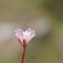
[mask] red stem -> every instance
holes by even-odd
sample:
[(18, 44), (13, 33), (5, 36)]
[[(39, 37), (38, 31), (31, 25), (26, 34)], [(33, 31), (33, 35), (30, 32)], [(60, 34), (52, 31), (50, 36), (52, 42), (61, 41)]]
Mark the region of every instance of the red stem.
[(20, 58), (20, 63), (24, 63), (24, 60), (26, 48), (23, 48), (23, 50), (22, 54)]

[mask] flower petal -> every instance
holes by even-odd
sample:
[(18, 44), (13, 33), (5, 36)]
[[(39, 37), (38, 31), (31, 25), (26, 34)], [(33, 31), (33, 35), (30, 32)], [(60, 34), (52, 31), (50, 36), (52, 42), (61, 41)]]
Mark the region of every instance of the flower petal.
[(36, 35), (35, 32), (35, 30), (33, 30), (30, 28), (29, 27), (26, 31), (20, 30), (22, 29), (17, 29), (15, 32), (15, 36), (18, 38), (22, 45), (23, 45), (23, 40), (27, 41), (26, 42), (26, 44), (28, 44), (32, 38)]
[(21, 36), (22, 38), (23, 34), (23, 30), (19, 29), (17, 29), (16, 31), (15, 29), (15, 34), (17, 34)]
[(32, 38), (37, 34), (35, 34), (30, 37)]
[(32, 30), (31, 33), (31, 35), (35, 34), (35, 30)]
[(25, 40), (28, 45), (29, 41), (30, 43), (31, 37), (27, 37)]
[(15, 35), (22, 43), (23, 41), (23, 30), (19, 29), (18, 29), (16, 30), (15, 31)]

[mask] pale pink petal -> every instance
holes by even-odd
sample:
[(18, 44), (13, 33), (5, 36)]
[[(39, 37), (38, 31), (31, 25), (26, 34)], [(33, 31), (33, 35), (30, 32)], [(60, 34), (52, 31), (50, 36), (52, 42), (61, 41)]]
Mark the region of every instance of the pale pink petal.
[(23, 36), (23, 30), (19, 29), (15, 30), (15, 33), (21, 35), (19, 36)]
[(23, 38), (18, 34), (16, 32), (15, 36), (19, 39), (21, 43), (23, 42)]
[(37, 34), (35, 34), (30, 37), (32, 38)]
[(26, 43), (28, 44), (32, 38), (36, 35), (35, 32), (35, 30), (31, 30), (31, 28), (30, 28), (25, 31), (28, 31), (30, 33), (25, 39)]
[(35, 34), (35, 30), (31, 30), (31, 35)]
[(30, 28), (29, 28), (24, 32), (23, 30), (19, 29), (18, 28), (15, 32), (15, 36), (21, 41), (21, 44), (23, 44), (23, 40), (27, 41), (26, 42), (26, 44), (28, 44), (32, 38), (36, 35), (35, 32), (35, 30), (33, 30)]
[(16, 30), (15, 31), (15, 35), (22, 43), (23, 41), (23, 30), (19, 29), (18, 29)]
[(35, 35), (28, 36), (25, 40), (27, 44), (31, 41), (30, 40), (37, 34), (33, 34)]
[(29, 37), (25, 39), (26, 43), (28, 44), (30, 42), (31, 38), (32, 37)]

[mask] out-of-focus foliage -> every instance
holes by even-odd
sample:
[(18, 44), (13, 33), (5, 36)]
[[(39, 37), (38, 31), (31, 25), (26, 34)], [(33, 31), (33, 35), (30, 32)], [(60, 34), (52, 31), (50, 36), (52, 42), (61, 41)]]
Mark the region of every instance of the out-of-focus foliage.
[(50, 12), (52, 13), (50, 14), (52, 14), (58, 17), (58, 15), (61, 19), (63, 16), (63, 0), (47, 0), (43, 2), (42, 6)]

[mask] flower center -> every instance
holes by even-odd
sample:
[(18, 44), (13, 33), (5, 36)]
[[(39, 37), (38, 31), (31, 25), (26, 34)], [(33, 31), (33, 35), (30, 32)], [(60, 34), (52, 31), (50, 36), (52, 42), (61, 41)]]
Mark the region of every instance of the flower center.
[(23, 33), (23, 37), (24, 39), (28, 37), (30, 34), (31, 33), (26, 31), (24, 32)]

